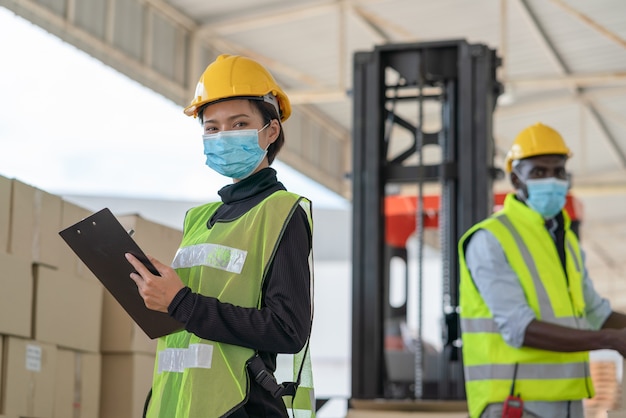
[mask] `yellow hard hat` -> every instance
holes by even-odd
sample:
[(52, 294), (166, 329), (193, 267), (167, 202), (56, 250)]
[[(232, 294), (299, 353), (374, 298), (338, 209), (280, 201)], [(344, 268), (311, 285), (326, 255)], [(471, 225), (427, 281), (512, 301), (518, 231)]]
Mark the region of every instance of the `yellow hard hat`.
[(205, 104), (231, 98), (257, 98), (273, 104), (277, 107), (282, 123), (291, 115), (291, 106), (288, 98), (284, 92), (278, 85), (270, 73), (259, 63), (249, 58), (235, 55), (222, 54), (212, 63), (205, 70), (197, 84), (194, 97), (189, 106), (184, 109), (185, 115), (197, 117), (198, 109)]
[(560, 134), (552, 128), (541, 123), (537, 123), (522, 130), (515, 139), (513, 144), (506, 156), (505, 163), (506, 172), (511, 172), (513, 161), (540, 155), (557, 155), (561, 154), (571, 158), (571, 152)]

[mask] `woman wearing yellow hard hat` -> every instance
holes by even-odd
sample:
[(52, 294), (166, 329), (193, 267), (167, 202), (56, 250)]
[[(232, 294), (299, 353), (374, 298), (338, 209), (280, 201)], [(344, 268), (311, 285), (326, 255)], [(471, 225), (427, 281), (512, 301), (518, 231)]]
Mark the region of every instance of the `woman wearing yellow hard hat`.
[[(285, 189), (271, 165), (284, 143), (283, 123), (291, 114), (289, 99), (268, 71), (256, 61), (242, 56), (220, 55), (202, 74), (190, 105), (184, 109), (185, 114), (198, 118), (202, 126), (204, 150), (207, 166), (223, 175), (232, 178), (233, 182), (219, 190), (221, 201), (190, 209), (185, 216), (183, 239), (171, 267), (151, 259), (161, 276), (154, 276), (132, 256), (127, 257), (138, 273), (132, 274), (147, 307), (167, 313), (184, 325), (184, 330), (159, 338), (151, 394), (146, 403), (146, 416), (152, 418), (259, 417), (288, 417), (287, 408), (293, 409), (297, 416), (314, 416), (314, 398), (308, 345), (312, 322), (312, 221), (310, 201)], [(278, 384), (274, 377), (278, 353), (294, 353), (294, 381)]]

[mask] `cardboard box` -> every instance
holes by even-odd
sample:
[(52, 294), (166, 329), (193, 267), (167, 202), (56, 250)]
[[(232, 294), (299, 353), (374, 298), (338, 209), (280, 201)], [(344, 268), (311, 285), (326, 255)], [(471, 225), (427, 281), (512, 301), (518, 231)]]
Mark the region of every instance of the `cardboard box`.
[(151, 388), (154, 365), (154, 355), (140, 354), (102, 354), (102, 374), (100, 412), (100, 418), (141, 417), (147, 395)]
[(39, 341), (56, 344), (60, 347), (99, 353), (100, 343), (102, 310), (103, 286), (97, 281), (92, 282), (84, 280), (65, 272), (37, 264), (34, 269), (35, 287), (35, 295), (33, 319), (33, 337)]
[(52, 416), (55, 418), (68, 417), (74, 417), (74, 405), (76, 386), (76, 377), (74, 373), (74, 352), (69, 350), (62, 349), (58, 349), (57, 356), (57, 364), (54, 385), (54, 408)]
[(103, 353), (136, 353), (153, 354), (156, 352), (157, 340), (150, 339), (145, 333), (134, 321), (111, 294), (105, 290), (103, 296), (100, 351)]
[(164, 264), (171, 264), (182, 240), (182, 231), (150, 221), (138, 215), (115, 216), (127, 230), (134, 229), (133, 238), (145, 253), (154, 257)]
[(0, 175), (0, 252), (6, 252), (8, 249), (9, 238), (10, 222), (11, 196), (11, 180)]
[(0, 253), (0, 334), (5, 334), (24, 337), (31, 338), (32, 313), (33, 299), (33, 284), (31, 262), (12, 255)]
[(14, 179), (12, 180), (11, 215), (8, 252), (17, 256), (37, 262), (57, 267), (62, 240), (58, 234), (61, 224), (61, 198)]
[[(58, 266), (60, 270), (65, 270), (73, 273), (79, 277), (91, 280), (97, 280), (93, 274), (64, 241), (61, 238), (61, 241)], [(92, 214), (92, 212), (84, 208), (70, 202), (62, 200), (61, 226), (60, 230), (64, 229), (84, 219)]]
[(3, 385), (1, 405), (2, 409), (0, 413), (22, 417), (51, 418), (54, 405), (54, 385), (57, 357), (57, 349), (54, 345), (26, 339), (4, 336), (3, 373)]
[(57, 355), (57, 364), (55, 380), (55, 397), (53, 418), (99, 418), (100, 399), (101, 355), (94, 353), (83, 353), (73, 350), (59, 349)]
[(101, 371), (102, 359), (100, 353), (77, 353), (80, 359), (76, 364), (81, 368), (77, 372), (77, 376), (80, 376), (82, 387), (80, 403), (80, 418), (99, 418), (100, 404)]

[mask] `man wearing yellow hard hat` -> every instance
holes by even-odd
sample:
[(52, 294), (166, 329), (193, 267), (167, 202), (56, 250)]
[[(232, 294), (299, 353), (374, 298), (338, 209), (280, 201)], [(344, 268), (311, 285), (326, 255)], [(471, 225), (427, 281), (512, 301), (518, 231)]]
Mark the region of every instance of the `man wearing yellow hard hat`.
[[(191, 208), (185, 216), (183, 238), (171, 267), (151, 258), (161, 277), (154, 276), (131, 255), (126, 256), (138, 272), (131, 274), (148, 308), (165, 312), (185, 325), (184, 330), (161, 338), (158, 342), (151, 396), (146, 402), (147, 418), (207, 418), (227, 416), (235, 418), (288, 417), (287, 407), (298, 417), (314, 417), (315, 406), (309, 349), (309, 339), (312, 323), (312, 218), (310, 201), (285, 189), (271, 165), (285, 140), (282, 124), (291, 114), (289, 99), (268, 71), (256, 61), (243, 56), (221, 55), (202, 74), (191, 103), (183, 112), (200, 120), (206, 164), (215, 171), (232, 179), (232, 183), (218, 190), (222, 201)], [(274, 377), (278, 353), (293, 353), (293, 381), (279, 384)]]
[(615, 349), (623, 356), (626, 352), (626, 316), (612, 311), (608, 301), (596, 292), (586, 270), (584, 255), (577, 238), (570, 228), (570, 219), (563, 209), (569, 187), (569, 178), (565, 165), (572, 154), (560, 134), (551, 127), (538, 123), (523, 129), (516, 138), (506, 158), (505, 167), (515, 191), (506, 197), (503, 209), (469, 229), (459, 241), (461, 323), (467, 400), (471, 417), (505, 417), (584, 418), (582, 399), (593, 397), (594, 391), (589, 369), (589, 350)]

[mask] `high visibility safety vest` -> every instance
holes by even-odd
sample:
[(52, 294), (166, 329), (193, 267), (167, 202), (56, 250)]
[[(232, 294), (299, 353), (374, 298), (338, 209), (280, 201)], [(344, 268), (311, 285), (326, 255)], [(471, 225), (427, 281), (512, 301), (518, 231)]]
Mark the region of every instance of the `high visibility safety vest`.
[[(285, 191), (277, 191), (236, 220), (218, 222), (211, 228), (207, 229), (207, 222), (222, 203), (217, 202), (191, 209), (185, 218), (183, 239), (172, 265), (182, 280), (192, 291), (236, 306), (261, 308), (263, 283), (286, 225), (299, 205), (306, 211), (312, 231), (312, 220), (309, 200)], [(186, 331), (180, 331), (158, 339), (151, 400), (147, 413), (148, 418), (209, 418), (226, 416), (246, 402), (250, 385), (246, 364), (256, 353), (252, 349), (204, 339)], [(294, 369), (294, 377), (301, 369), (300, 384), (291, 406), (296, 416), (314, 417), (314, 402), (310, 362), (307, 349), (293, 358), (301, 362)]]
[(578, 400), (594, 396), (594, 392), (589, 370), (589, 352), (560, 353), (526, 347), (514, 348), (506, 343), (499, 332), (488, 307), (478, 291), (465, 262), (465, 245), (471, 235), (479, 229), (486, 229), (496, 237), (504, 251), (507, 261), (518, 277), (528, 303), (538, 320), (578, 329), (588, 329), (589, 325), (585, 319), (585, 303), (583, 293), (583, 262), (577, 238), (569, 228), (570, 220), (564, 211), (565, 226), (566, 278), (555, 243), (544, 225), (544, 218), (511, 195), (506, 196), (503, 210), (471, 228), (459, 241), (461, 322), (466, 392), (470, 416), (477, 418), (489, 403), (503, 402), (510, 393), (515, 375), (515, 395), (520, 394), (525, 401), (551, 401)]

